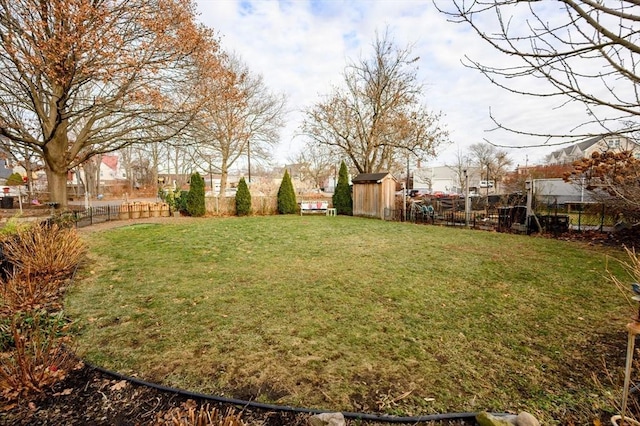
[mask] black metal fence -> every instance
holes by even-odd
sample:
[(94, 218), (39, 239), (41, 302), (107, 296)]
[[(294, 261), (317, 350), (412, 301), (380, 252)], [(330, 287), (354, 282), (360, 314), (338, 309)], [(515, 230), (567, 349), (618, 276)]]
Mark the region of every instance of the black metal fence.
[[(385, 209), (385, 220), (394, 221), (404, 221), (420, 224), (429, 224), (495, 230), (499, 232), (545, 232), (560, 233), (570, 231), (590, 231), (609, 232), (613, 230), (616, 223), (614, 215), (607, 212), (605, 205), (598, 203), (576, 203), (536, 205), (534, 211), (536, 216), (531, 216), (527, 225), (526, 207), (521, 205), (502, 207), (487, 208), (483, 211), (473, 210), (467, 215), (464, 210), (464, 200), (455, 199), (451, 200), (443, 199), (436, 202), (422, 202), (410, 203), (407, 209)], [(89, 226), (100, 223), (122, 219), (122, 205), (106, 205), (63, 213), (61, 219), (72, 221), (77, 228)]]
[(617, 221), (616, 214), (608, 211), (605, 204), (599, 203), (580, 203), (576, 202), (559, 204), (557, 202), (543, 205), (537, 204), (535, 211), (537, 216), (551, 218), (563, 218), (567, 221), (569, 230), (582, 231), (591, 231), (608, 232), (612, 230)]
[[(527, 220), (526, 206), (517, 204), (504, 206), (499, 203), (491, 203), (486, 200), (478, 199), (471, 200), (471, 212), (467, 215), (464, 210), (464, 199), (435, 199), (410, 202), (406, 208), (385, 209), (385, 220), (397, 221), (448, 226), (466, 226), (479, 229), (489, 229), (501, 232), (548, 232), (556, 234), (572, 231), (582, 232), (587, 231), (610, 232), (615, 229), (616, 219), (615, 213), (609, 212), (604, 204), (598, 203), (534, 203), (532, 210), (533, 215)], [(514, 199), (519, 204), (523, 199)]]
[(83, 210), (74, 210), (62, 213), (60, 219), (64, 221), (68, 220), (73, 222), (76, 228), (80, 228), (114, 220), (119, 220), (119, 217), (121, 206), (115, 205), (108, 205), (106, 206), (90, 207)]

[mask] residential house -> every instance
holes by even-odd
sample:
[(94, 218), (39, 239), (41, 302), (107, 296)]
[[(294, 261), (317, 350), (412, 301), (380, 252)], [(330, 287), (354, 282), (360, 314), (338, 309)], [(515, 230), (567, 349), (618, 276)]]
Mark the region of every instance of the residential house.
[[(446, 194), (458, 193), (459, 194), (464, 192), (463, 183), (464, 177), (459, 175), (458, 171), (455, 167), (447, 166), (435, 166), (433, 167), (419, 167), (413, 170), (413, 188), (426, 193), (431, 193), (442, 192)], [(468, 167), (467, 172), (468, 186), (471, 191), (477, 191), (481, 189), (483, 193), (488, 189), (490, 193), (496, 192), (493, 184), (489, 187), (486, 176), (482, 174), (482, 170), (478, 167)]]
[[(115, 186), (119, 184), (124, 184), (127, 180), (126, 172), (123, 167), (119, 157), (113, 154), (107, 155), (106, 154), (101, 156), (101, 160), (99, 172), (100, 183), (100, 187), (106, 187)], [(67, 181), (68, 186), (75, 188), (77, 195), (83, 195), (82, 182), (86, 182), (85, 174), (85, 170), (80, 166), (78, 171), (69, 171)], [(77, 176), (79, 172), (81, 176)]]
[(6, 158), (0, 158), (0, 181), (3, 182), (13, 173), (13, 169), (10, 167)]
[(107, 186), (122, 183), (127, 180), (126, 172), (122, 166), (119, 156), (115, 155), (102, 155), (99, 174), (100, 176), (100, 184)]
[(547, 164), (570, 164), (577, 160), (590, 157), (593, 152), (600, 152), (613, 151), (617, 152), (624, 151), (634, 151), (636, 156), (640, 159), (640, 145), (634, 141), (624, 136), (618, 135), (611, 135), (607, 136), (597, 136), (552, 152), (547, 158)]

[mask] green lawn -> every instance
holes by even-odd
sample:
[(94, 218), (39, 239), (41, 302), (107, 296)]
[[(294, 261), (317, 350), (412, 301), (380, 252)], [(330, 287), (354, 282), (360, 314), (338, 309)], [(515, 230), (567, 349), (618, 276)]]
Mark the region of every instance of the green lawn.
[[(92, 259), (68, 297), (67, 310), (80, 324), (79, 351), (88, 361), (123, 373), (190, 390), (288, 405), (409, 415), (464, 411), (531, 411), (549, 424), (570, 414), (588, 421), (597, 411), (611, 411), (621, 389), (619, 377), (624, 361), (626, 336), (624, 326), (632, 313), (621, 292), (606, 280), (606, 251), (585, 245), (542, 238), (346, 217), (275, 216), (219, 219), (195, 219), (187, 224), (129, 226), (86, 234)], [(614, 375), (614, 386), (605, 379), (605, 370)], [(594, 385), (593, 376), (599, 377), (602, 385)]]

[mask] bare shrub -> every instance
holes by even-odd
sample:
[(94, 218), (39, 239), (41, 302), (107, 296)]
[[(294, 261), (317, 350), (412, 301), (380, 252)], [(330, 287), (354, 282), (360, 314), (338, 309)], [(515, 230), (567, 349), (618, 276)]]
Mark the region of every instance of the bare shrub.
[(628, 282), (624, 282), (611, 271), (608, 271), (610, 281), (623, 293), (630, 305), (634, 305), (630, 298), (633, 294), (631, 290), (631, 282), (640, 283), (640, 254), (636, 253), (635, 249), (625, 247), (625, 251), (627, 255), (627, 260), (620, 260), (621, 265), (629, 277), (632, 281)]
[[(636, 308), (636, 314), (632, 321), (640, 322), (640, 305), (637, 298), (640, 294), (640, 287), (638, 287), (640, 282), (640, 255), (632, 248), (625, 247), (625, 251), (628, 259), (619, 261), (627, 276), (631, 280), (627, 282), (620, 278), (612, 271), (608, 270), (609, 276), (609, 280), (622, 292), (628, 303)], [(630, 418), (640, 418), (640, 402), (636, 394), (629, 395), (618, 404), (618, 401), (613, 401), (613, 404), (620, 413), (628, 419)], [(638, 360), (632, 360), (635, 370), (640, 366)], [(611, 376), (605, 366), (608, 377)], [(610, 378), (610, 383), (616, 383)], [(637, 354), (637, 349), (633, 354)], [(637, 297), (632, 299), (632, 296)]]
[(64, 319), (61, 312), (52, 315), (43, 310), (29, 313), (19, 312), (9, 318), (4, 317), (10, 324), (3, 324), (2, 331), (3, 350), (0, 354), (0, 395), (8, 401), (13, 401), (30, 394), (43, 392), (46, 388), (63, 379), (73, 367), (74, 361), (64, 346), (70, 339), (67, 335), (69, 325)]
[(244, 426), (239, 414), (235, 414), (233, 409), (229, 408), (223, 414), (215, 407), (211, 408), (208, 404), (198, 407), (195, 401), (189, 400), (180, 406), (159, 414), (156, 417), (156, 426)]
[(62, 312), (62, 299), (64, 291), (75, 269), (85, 255), (85, 246), (73, 229), (53, 223), (48, 225), (34, 225), (24, 228), (20, 227), (2, 236), (1, 247), (6, 261), (3, 279), (0, 283), (0, 394), (7, 402), (15, 401), (35, 393), (41, 393), (48, 387), (64, 378), (75, 362), (66, 348), (70, 340), (69, 325)]
[(66, 285), (66, 280), (55, 279), (51, 278), (47, 279), (27, 273), (27, 274), (11, 274), (4, 283), (0, 283), (0, 314), (5, 315), (10, 315), (17, 312), (44, 309), (51, 313), (62, 309), (62, 305), (61, 301)]
[(4, 255), (7, 259), (19, 273), (40, 277), (44, 279), (61, 279), (70, 277), (75, 269), (82, 259), (86, 250), (85, 246), (74, 229), (60, 226), (56, 224), (49, 225), (35, 225), (19, 231), (3, 240)]

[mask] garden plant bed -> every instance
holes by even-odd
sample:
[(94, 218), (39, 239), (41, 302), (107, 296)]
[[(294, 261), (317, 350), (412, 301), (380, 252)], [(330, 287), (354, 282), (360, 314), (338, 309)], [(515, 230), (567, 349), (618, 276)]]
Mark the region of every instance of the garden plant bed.
[[(50, 426), (82, 426), (86, 425), (105, 426), (164, 425), (166, 421), (176, 418), (175, 411), (178, 407), (183, 415), (192, 407), (218, 408), (219, 412), (240, 414), (242, 422), (248, 426), (308, 426), (308, 419), (312, 414), (260, 409), (220, 402), (213, 402), (209, 399), (183, 395), (129, 382), (105, 373), (79, 362), (76, 369), (71, 372), (66, 379), (33, 400), (4, 407), (0, 414), (0, 423), (9, 425)], [(420, 421), (421, 426), (468, 426), (473, 423), (466, 420)], [(367, 426), (388, 426), (388, 422), (366, 421)], [(356, 420), (347, 420), (348, 425), (363, 424)], [(401, 426), (409, 423), (392, 423)]]
[(249, 409), (226, 404), (217, 404), (210, 401), (189, 398), (174, 393), (161, 391), (153, 388), (132, 384), (105, 374), (80, 363), (78, 368), (70, 373), (66, 379), (44, 394), (29, 403), (20, 404), (0, 414), (0, 423), (15, 425), (48, 425), (55, 426), (62, 425), (73, 426), (94, 425), (125, 426), (159, 424), (170, 410), (179, 407), (198, 406), (208, 404), (223, 411), (229, 408), (241, 413), (243, 421), (248, 425), (278, 426), (283, 425), (306, 425), (306, 416), (287, 413), (279, 413)]

